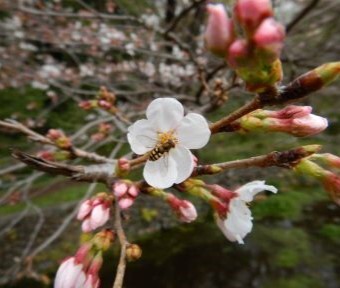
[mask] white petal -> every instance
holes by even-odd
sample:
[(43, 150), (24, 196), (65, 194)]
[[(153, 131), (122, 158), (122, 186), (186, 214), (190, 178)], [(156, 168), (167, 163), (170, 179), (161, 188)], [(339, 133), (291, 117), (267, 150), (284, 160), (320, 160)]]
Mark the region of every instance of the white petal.
[(164, 189), (172, 186), (175, 182), (177, 178), (177, 171), (176, 162), (170, 157), (166, 156), (161, 158), (156, 161), (152, 161), (148, 160), (145, 165), (143, 173), (145, 179), (148, 184), (156, 188)]
[(252, 229), (253, 224), (252, 223), (252, 219), (251, 213), (249, 209), (246, 205), (245, 202), (239, 199), (234, 199), (230, 201), (229, 211), (227, 215), (227, 219), (218, 221), (216, 222), (226, 237), (231, 241), (236, 241), (240, 244), (243, 244), (243, 239)]
[(244, 201), (249, 202), (253, 200), (254, 196), (260, 192), (265, 191), (269, 191), (273, 193), (277, 193), (277, 191), (278, 191), (276, 187), (270, 185), (266, 185), (264, 181), (256, 180), (258, 181), (253, 181), (246, 184), (241, 187), (234, 192), (236, 192), (240, 195), (240, 199)]
[(157, 136), (156, 129), (152, 124), (151, 122), (145, 119), (141, 120), (139, 120), (129, 127), (127, 137), (132, 150), (137, 154), (143, 154), (153, 149), (157, 141)]
[(149, 105), (146, 112), (147, 117), (157, 129), (158, 132), (167, 132), (172, 129), (178, 126), (184, 115), (184, 109), (181, 103), (175, 99), (171, 98), (159, 98), (152, 101)]
[(188, 113), (182, 120), (180, 124), (177, 128), (176, 131), (179, 142), (186, 147), (190, 149), (198, 149), (204, 147), (208, 142), (210, 138), (211, 132), (208, 124), (205, 118), (199, 114), (193, 113)]
[(188, 178), (189, 178), (193, 171), (194, 167), (194, 161), (192, 153), (186, 148), (185, 147), (181, 145), (177, 145), (176, 147), (170, 150), (169, 154), (169, 158), (171, 158), (175, 161), (176, 165), (177, 173), (177, 177), (175, 183), (177, 184), (182, 182)]

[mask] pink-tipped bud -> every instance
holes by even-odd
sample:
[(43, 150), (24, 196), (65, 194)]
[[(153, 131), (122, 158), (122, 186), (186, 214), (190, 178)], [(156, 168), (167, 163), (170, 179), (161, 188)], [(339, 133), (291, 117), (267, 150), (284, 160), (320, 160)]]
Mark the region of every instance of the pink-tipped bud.
[(81, 203), (77, 216), (77, 219), (80, 220), (84, 220), (90, 213), (92, 209), (92, 202), (91, 200), (87, 200)]
[(50, 151), (41, 151), (37, 153), (37, 156), (43, 158), (44, 160), (51, 161), (55, 161), (55, 157), (54, 152)]
[(180, 221), (184, 222), (189, 223), (196, 220), (197, 216), (197, 212), (195, 206), (190, 202), (186, 200), (183, 200), (179, 208), (179, 217)]
[(271, 55), (274, 59), (279, 57), (283, 46), (283, 42), (285, 37), (285, 31), (283, 26), (272, 18), (269, 18), (264, 20), (256, 31), (253, 39), (258, 49), (262, 50)]
[(115, 196), (119, 198), (123, 196), (127, 193), (129, 188), (127, 184), (127, 183), (120, 181), (116, 182), (113, 186), (113, 192)]
[(83, 265), (76, 262), (74, 257), (71, 257), (62, 263), (59, 268), (56, 275), (54, 284), (54, 288), (75, 287), (85, 287), (84, 285), (86, 281), (86, 276), (83, 270)]
[(112, 103), (109, 102), (104, 100), (99, 100), (98, 102), (98, 106), (106, 110), (110, 110), (112, 107), (113, 106)]
[(105, 224), (109, 220), (110, 214), (110, 207), (112, 203), (112, 196), (105, 193), (99, 193), (91, 199), (87, 200), (82, 203), (78, 212), (77, 219), (83, 221), (82, 226), (82, 231), (86, 233), (92, 231)]
[(249, 50), (247, 42), (243, 39), (238, 39), (233, 42), (229, 48), (228, 61), (229, 65), (234, 68), (237, 68), (238, 66), (242, 66), (243, 63), (244, 65), (247, 61)]
[(90, 101), (86, 100), (87, 101), (83, 101), (78, 104), (79, 107), (85, 110), (89, 110), (95, 108), (97, 105), (97, 101), (95, 100)]
[(182, 200), (171, 194), (168, 194), (168, 196), (167, 200), (171, 208), (173, 209), (180, 221), (184, 222), (189, 223), (197, 219), (197, 212), (195, 206), (190, 202), (186, 200)]
[(212, 185), (207, 185), (213, 195), (219, 198), (225, 202), (227, 203), (233, 198), (237, 196), (237, 194), (236, 193), (221, 186), (216, 184)]
[(297, 137), (303, 137), (310, 136), (318, 134), (323, 131), (328, 127), (328, 120), (325, 118), (312, 114), (306, 116), (294, 119), (293, 120), (291, 125), (289, 125), (290, 127), (288, 131), (285, 131)]
[(126, 198), (123, 198), (118, 201), (119, 207), (123, 210), (127, 209), (133, 205), (134, 201), (134, 199), (129, 197), (124, 197)]
[(236, 18), (240, 24), (246, 31), (250, 35), (261, 23), (264, 19), (273, 16), (273, 11), (271, 5), (270, 0), (238, 0), (235, 6), (234, 11)]
[(323, 181), (323, 184), (326, 191), (328, 192), (330, 196), (337, 205), (340, 205), (340, 177), (337, 175), (329, 171)]
[(55, 141), (59, 139), (60, 138), (65, 136), (63, 132), (59, 130), (55, 129), (49, 129), (48, 133), (47, 133), (46, 137), (53, 141)]
[(290, 106), (279, 111), (274, 111), (258, 110), (247, 116), (241, 118), (240, 123), (240, 127), (245, 131), (252, 131), (265, 132), (269, 131), (274, 132), (283, 132), (299, 137), (311, 136), (319, 133), (326, 129), (328, 125), (328, 119), (310, 113), (311, 111), (311, 107)]
[(229, 18), (223, 4), (207, 4), (207, 11), (209, 15), (206, 29), (204, 37), (207, 49), (218, 56), (225, 57), (228, 51), (228, 47), (234, 38), (234, 34), (233, 23)]
[(118, 167), (121, 172), (126, 172), (130, 171), (130, 161), (128, 159), (124, 158), (120, 158), (118, 161)]
[(139, 190), (137, 186), (135, 185), (131, 185), (128, 190), (128, 194), (133, 197), (135, 198), (136, 197), (139, 195)]
[(331, 167), (336, 168), (340, 168), (340, 157), (337, 156), (330, 153), (325, 153), (323, 154), (315, 154), (313, 157), (313, 159), (315, 159), (319, 160), (323, 163)]

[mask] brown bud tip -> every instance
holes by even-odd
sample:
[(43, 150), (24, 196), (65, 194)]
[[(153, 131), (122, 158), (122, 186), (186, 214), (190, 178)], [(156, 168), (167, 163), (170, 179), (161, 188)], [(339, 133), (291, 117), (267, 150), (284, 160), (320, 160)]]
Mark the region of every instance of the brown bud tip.
[(142, 255), (142, 249), (136, 244), (129, 244), (126, 250), (126, 257), (128, 261), (135, 261), (139, 259)]

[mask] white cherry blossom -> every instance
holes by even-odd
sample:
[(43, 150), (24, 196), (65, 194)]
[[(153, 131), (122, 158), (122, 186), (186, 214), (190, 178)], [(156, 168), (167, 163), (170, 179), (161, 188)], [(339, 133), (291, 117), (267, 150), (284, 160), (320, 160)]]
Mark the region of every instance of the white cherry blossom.
[(235, 191), (237, 196), (231, 199), (229, 203), (228, 211), (225, 219), (222, 219), (217, 215), (216, 220), (218, 226), (226, 237), (229, 240), (233, 242), (237, 241), (240, 244), (244, 244), (243, 239), (247, 234), (251, 232), (253, 224), (252, 222), (253, 216), (252, 218), (251, 212), (247, 205), (247, 203), (252, 201), (255, 195), (263, 191), (268, 191), (276, 193), (278, 189), (273, 186), (267, 185), (266, 186), (265, 181), (261, 181), (257, 180), (246, 184)]
[(189, 113), (184, 117), (184, 109), (180, 102), (172, 98), (158, 98), (150, 103), (147, 109), (146, 114), (147, 119), (139, 120), (129, 127), (127, 137), (133, 152), (140, 155), (151, 152), (155, 147), (164, 144), (171, 139), (176, 145), (155, 161), (148, 160), (145, 165), (143, 174), (146, 181), (151, 186), (162, 189), (170, 187), (175, 183), (177, 184), (182, 182), (190, 176), (194, 168), (194, 163), (193, 156), (189, 149), (198, 149), (203, 147), (208, 143), (211, 133), (206, 119), (201, 115), (194, 113)]

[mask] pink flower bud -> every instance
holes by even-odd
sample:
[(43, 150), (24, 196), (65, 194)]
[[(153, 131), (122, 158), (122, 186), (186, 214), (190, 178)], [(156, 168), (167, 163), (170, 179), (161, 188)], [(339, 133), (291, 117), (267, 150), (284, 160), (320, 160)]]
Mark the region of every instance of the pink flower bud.
[(85, 110), (89, 110), (93, 108), (94, 108), (93, 101), (83, 101), (81, 102), (80, 102), (78, 106), (83, 109)]
[(215, 184), (216, 185), (208, 185), (208, 187), (213, 195), (216, 196), (222, 200), (227, 203), (233, 198), (237, 196), (238, 195), (234, 192), (223, 187), (219, 185)]
[(238, 21), (245, 30), (250, 34), (258, 27), (265, 18), (272, 17), (273, 13), (271, 5), (270, 0), (237, 0), (234, 10), (235, 15)]
[(56, 275), (54, 284), (54, 288), (75, 287), (85, 287), (84, 285), (86, 280), (86, 276), (83, 270), (83, 265), (76, 262), (74, 257), (72, 257), (62, 263), (59, 268)]
[(92, 208), (92, 204), (91, 200), (86, 200), (81, 204), (77, 215), (77, 219), (80, 220), (84, 220), (88, 215), (91, 212)]
[(245, 131), (262, 131), (283, 132), (299, 137), (311, 136), (319, 133), (326, 129), (328, 125), (327, 119), (310, 113), (312, 108), (308, 106), (304, 107), (294, 106), (290, 106), (279, 111), (274, 111), (258, 110), (247, 116), (241, 118), (240, 123), (240, 127)]
[(55, 141), (64, 136), (64, 133), (62, 131), (55, 129), (49, 129), (49, 130), (46, 136), (48, 138), (51, 140)]
[(337, 175), (329, 171), (323, 181), (323, 184), (326, 191), (328, 192), (330, 196), (337, 205), (340, 205), (340, 177)]
[(238, 39), (233, 42), (229, 48), (228, 61), (229, 65), (234, 68), (236, 68), (243, 63), (247, 61), (248, 53), (249, 50), (247, 42), (243, 39)]
[(294, 119), (293, 120), (291, 125), (289, 125), (291, 130), (287, 132), (297, 137), (302, 137), (311, 136), (319, 133), (326, 129), (328, 126), (328, 120), (325, 118), (312, 114), (306, 116)]
[(129, 171), (130, 169), (130, 161), (128, 159), (124, 158), (120, 158), (118, 161), (118, 166), (120, 171)]
[(86, 233), (92, 231), (105, 224), (108, 220), (110, 216), (110, 208), (112, 201), (112, 196), (108, 195), (105, 193), (98, 193), (93, 199), (87, 200), (82, 203), (78, 212), (77, 219), (83, 221), (82, 226), (82, 231)]
[(99, 100), (98, 103), (99, 107), (104, 108), (102, 109), (108, 110), (112, 108), (112, 103), (109, 102), (104, 100)]
[(182, 200), (184, 201), (181, 201), (181, 205), (179, 207), (179, 217), (180, 221), (184, 222), (189, 223), (197, 219), (197, 212), (195, 206), (190, 202), (186, 200)]
[(51, 161), (55, 161), (54, 153), (51, 151), (41, 151), (37, 153), (37, 156), (43, 158), (45, 160)]
[(269, 18), (264, 20), (256, 31), (253, 39), (256, 45), (259, 49), (264, 50), (272, 55), (277, 58), (280, 54), (283, 46), (283, 42), (285, 37), (285, 33), (284, 28), (281, 24), (277, 22), (272, 18)]
[(205, 33), (205, 42), (208, 50), (217, 55), (221, 57), (225, 57), (228, 51), (228, 47), (234, 38), (234, 34), (233, 25), (232, 21), (230, 20), (223, 4), (207, 4), (207, 11), (209, 15), (207, 26)]
[(127, 184), (124, 182), (119, 181), (114, 184), (113, 191), (114, 195), (119, 198), (125, 195), (127, 192), (129, 188)]
[(134, 185), (132, 185), (129, 187), (128, 194), (133, 197), (137, 197), (139, 193), (139, 189)]
[(195, 206), (190, 202), (186, 200), (182, 200), (177, 198), (177, 197), (172, 194), (168, 194), (167, 196), (167, 200), (170, 206), (174, 211), (178, 217), (180, 221), (188, 223), (193, 221), (196, 220), (197, 216), (197, 212)]
[(290, 118), (294, 117), (297, 118), (306, 116), (312, 113), (312, 107), (310, 106), (299, 106), (291, 105), (286, 107), (285, 108), (278, 111), (267, 111), (272, 113), (273, 114), (268, 114), (269, 117), (285, 119), (283, 118)]
[(123, 210), (124, 210), (132, 206), (134, 202), (134, 199), (129, 197), (125, 197), (127, 198), (123, 198), (118, 201), (119, 205), (119, 207)]
[(331, 167), (336, 168), (340, 168), (340, 157), (337, 156), (330, 153), (325, 153), (323, 154), (316, 154), (313, 158), (320, 160), (325, 164)]
[(93, 229), (93, 230), (103, 225), (108, 221), (110, 214), (110, 210), (109, 208), (104, 206), (105, 205), (98, 205), (94, 207), (91, 213), (91, 225)]

